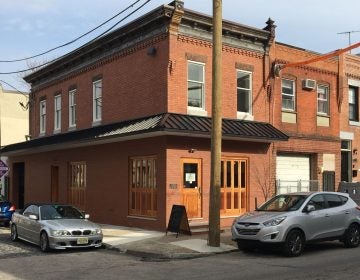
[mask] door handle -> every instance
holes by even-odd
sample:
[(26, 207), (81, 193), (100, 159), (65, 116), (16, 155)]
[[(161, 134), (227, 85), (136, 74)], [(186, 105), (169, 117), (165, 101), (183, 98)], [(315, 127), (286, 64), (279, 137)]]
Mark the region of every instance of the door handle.
[(345, 211), (345, 214), (350, 214), (350, 211)]
[(326, 216), (327, 218), (331, 216), (329, 214), (325, 214), (325, 218)]

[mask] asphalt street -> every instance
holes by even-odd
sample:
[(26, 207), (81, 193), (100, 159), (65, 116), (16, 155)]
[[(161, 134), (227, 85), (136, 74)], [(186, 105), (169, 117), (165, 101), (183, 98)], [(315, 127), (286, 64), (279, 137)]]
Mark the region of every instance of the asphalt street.
[(258, 251), (250, 253), (244, 253), (239, 251), (198, 258), (179, 260), (163, 260), (130, 256), (114, 250), (102, 249), (58, 251), (47, 253), (43, 253), (36, 247), (20, 241), (14, 243), (10, 241), (8, 229), (0, 228), (0, 279), (8, 280), (15, 279), (29, 280), (54, 279), (146, 279), (204, 279), (208, 280), (245, 279), (289, 280), (304, 279), (310, 280), (335, 279), (357, 279), (360, 272), (358, 261), (360, 257), (360, 248), (350, 249), (344, 248), (343, 244), (338, 242), (329, 242), (308, 246), (304, 254), (296, 258), (286, 258), (281, 253), (274, 251)]

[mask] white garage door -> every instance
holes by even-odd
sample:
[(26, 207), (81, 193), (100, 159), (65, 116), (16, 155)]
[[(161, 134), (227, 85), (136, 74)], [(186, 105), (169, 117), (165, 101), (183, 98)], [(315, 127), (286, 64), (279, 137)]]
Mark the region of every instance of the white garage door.
[(300, 156), (278, 155), (277, 158), (276, 168), (277, 190), (278, 193), (285, 193), (301, 191), (309, 191), (310, 169), (310, 160), (309, 156)]

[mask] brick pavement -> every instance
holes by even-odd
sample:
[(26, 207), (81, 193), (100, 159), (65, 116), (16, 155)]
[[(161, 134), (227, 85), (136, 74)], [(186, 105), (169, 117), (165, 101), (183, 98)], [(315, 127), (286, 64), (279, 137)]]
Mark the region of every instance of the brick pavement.
[(16, 257), (19, 255), (30, 254), (34, 255), (35, 254), (40, 254), (39, 248), (36, 246), (26, 243), (24, 243), (20, 241), (16, 242), (12, 242), (10, 238), (10, 229), (8, 228), (0, 227), (0, 259), (7, 258)]

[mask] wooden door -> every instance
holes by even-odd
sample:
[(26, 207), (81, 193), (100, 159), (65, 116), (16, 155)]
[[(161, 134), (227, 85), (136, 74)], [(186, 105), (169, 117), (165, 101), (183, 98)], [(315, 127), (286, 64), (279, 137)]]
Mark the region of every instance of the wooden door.
[(183, 203), (186, 209), (187, 213), (189, 219), (194, 218), (198, 218), (202, 217), (202, 168), (201, 159), (187, 159), (189, 158), (181, 160), (182, 187)]
[(248, 163), (247, 159), (241, 159), (223, 158), (221, 162), (221, 187), (220, 191), (221, 199), (220, 213), (224, 216), (232, 216), (239, 215), (247, 211), (247, 203), (248, 199), (247, 195), (248, 185)]

